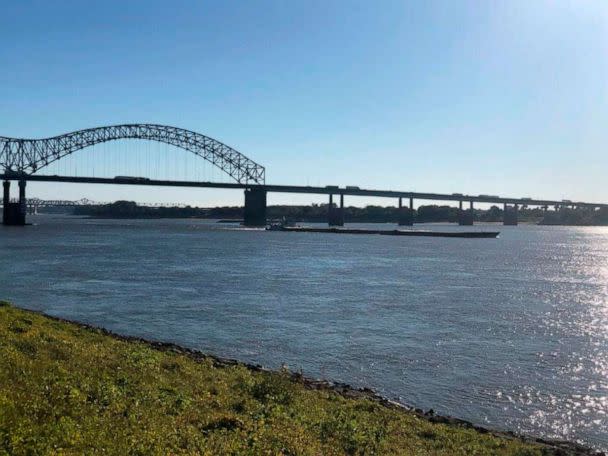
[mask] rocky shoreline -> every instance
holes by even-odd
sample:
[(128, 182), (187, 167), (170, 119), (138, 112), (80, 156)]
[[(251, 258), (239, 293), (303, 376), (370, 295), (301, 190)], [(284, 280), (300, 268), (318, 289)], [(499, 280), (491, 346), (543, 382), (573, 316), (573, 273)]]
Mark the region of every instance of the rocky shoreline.
[[(565, 456), (607, 456), (604, 452), (598, 451), (577, 443), (563, 440), (543, 438), (517, 434), (510, 431), (500, 431), (486, 428), (465, 420), (448, 416), (435, 414), (432, 409), (427, 411), (383, 397), (370, 388), (357, 388), (345, 383), (307, 377), (300, 373), (294, 372), (289, 372), (291, 378), (311, 390), (328, 390), (347, 398), (365, 398), (381, 404), (382, 406), (414, 414), (418, 417), (433, 423), (438, 423), (475, 430), (480, 433), (487, 434), (506, 439), (513, 439), (528, 443), (535, 443), (544, 447), (548, 455)], [(53, 320), (76, 325), (80, 327), (99, 332), (105, 335), (122, 341), (143, 343), (157, 350), (171, 352), (184, 355), (196, 361), (211, 360), (214, 367), (219, 368), (239, 365), (253, 371), (276, 372), (273, 370), (257, 364), (248, 363), (233, 359), (221, 357), (178, 345), (174, 343), (151, 340), (133, 336), (128, 336), (115, 333), (102, 327), (49, 315), (43, 312), (30, 310)]]

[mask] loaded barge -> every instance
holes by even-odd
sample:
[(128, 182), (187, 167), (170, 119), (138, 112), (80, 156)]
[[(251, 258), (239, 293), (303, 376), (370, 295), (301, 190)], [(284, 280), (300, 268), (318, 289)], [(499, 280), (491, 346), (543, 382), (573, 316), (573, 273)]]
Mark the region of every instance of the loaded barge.
[(387, 230), (365, 229), (343, 228), (327, 228), (305, 227), (293, 227), (277, 225), (272, 225), (266, 229), (273, 231), (298, 232), (319, 233), (352, 234), (375, 234), (382, 235), (405, 236), (439, 237), (462, 238), (497, 238), (501, 232), (477, 231), (461, 232), (457, 231), (449, 232), (445, 232), (422, 230)]

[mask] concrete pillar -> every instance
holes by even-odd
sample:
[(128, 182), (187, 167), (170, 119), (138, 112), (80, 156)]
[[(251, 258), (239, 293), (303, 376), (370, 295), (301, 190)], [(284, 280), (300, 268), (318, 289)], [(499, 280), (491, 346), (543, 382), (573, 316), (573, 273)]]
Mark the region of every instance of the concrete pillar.
[(19, 181), (19, 191), (20, 203), (14, 203), (10, 202), (10, 182), (6, 180), (3, 184), (3, 225), (20, 226), (25, 225), (25, 181)]
[(3, 184), (3, 224), (5, 225), (9, 224), (9, 214), (10, 192), (10, 181), (4, 181)]
[(257, 227), (266, 226), (267, 195), (266, 189), (261, 188), (251, 188), (245, 190), (244, 226)]
[(464, 216), (463, 215), (463, 201), (461, 200), (459, 201), (458, 212), (458, 223), (459, 225), (463, 225)]
[(472, 199), (470, 202), (470, 208), (467, 212), (463, 208), (463, 203), (462, 199), (459, 203), (459, 225), (464, 226), (469, 226), (473, 225), (474, 221), (474, 205)]
[(413, 198), (410, 197), (409, 202), (409, 207), (402, 207), (402, 198), (399, 198), (399, 215), (398, 224), (401, 226), (412, 226), (414, 222)]
[(510, 209), (507, 204), (504, 205), (503, 220), (503, 224), (506, 226), (518, 226), (518, 205), (516, 204)]
[(22, 223), (25, 224), (25, 220), (27, 211), (26, 190), (26, 186), (27, 182), (25, 180), (21, 180), (18, 182), (19, 190), (19, 198), (20, 218), (22, 218)]
[(328, 226), (344, 226), (344, 195), (340, 193), (340, 207), (336, 208), (333, 204), (333, 196), (331, 193), (329, 197), (328, 218)]

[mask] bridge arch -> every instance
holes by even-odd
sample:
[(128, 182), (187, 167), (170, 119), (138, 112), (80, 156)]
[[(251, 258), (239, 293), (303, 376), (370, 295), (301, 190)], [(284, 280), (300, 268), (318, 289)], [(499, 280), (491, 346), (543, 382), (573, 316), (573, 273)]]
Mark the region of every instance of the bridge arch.
[(265, 168), (234, 149), (212, 138), (186, 129), (156, 124), (124, 124), (85, 129), (45, 139), (25, 139), (0, 137), (0, 167), (4, 168), (5, 173), (32, 174), (53, 162), (84, 148), (110, 141), (124, 139), (138, 139), (162, 142), (191, 152), (201, 157), (219, 168), (240, 184), (265, 184)]

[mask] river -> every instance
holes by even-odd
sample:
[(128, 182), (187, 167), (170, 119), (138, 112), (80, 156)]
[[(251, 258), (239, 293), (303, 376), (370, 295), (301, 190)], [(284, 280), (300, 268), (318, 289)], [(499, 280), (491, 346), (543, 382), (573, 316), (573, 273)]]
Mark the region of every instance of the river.
[[(485, 426), (541, 436), (573, 440), (606, 450), (608, 445), (608, 228), (518, 226), (469, 226), (502, 231), (499, 239), (462, 239), (268, 232), (199, 220), (97, 220), (63, 216), (30, 216), (35, 225), (24, 228), (0, 228), (0, 299), (10, 299), (15, 305), (105, 327), (115, 332), (174, 342), (218, 355), (278, 368), (282, 364), (306, 374), (373, 388), (381, 394), (421, 408), (466, 419)], [(433, 226), (429, 229), (461, 229), (457, 227)]]

